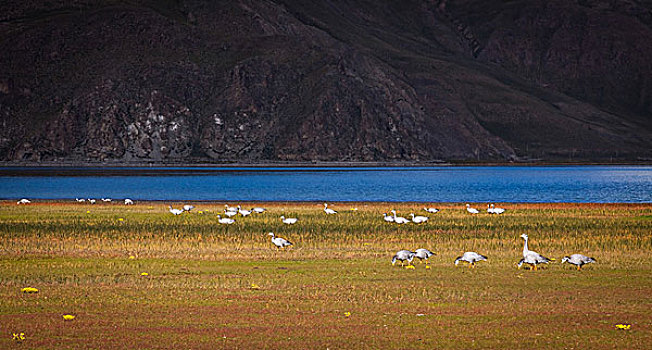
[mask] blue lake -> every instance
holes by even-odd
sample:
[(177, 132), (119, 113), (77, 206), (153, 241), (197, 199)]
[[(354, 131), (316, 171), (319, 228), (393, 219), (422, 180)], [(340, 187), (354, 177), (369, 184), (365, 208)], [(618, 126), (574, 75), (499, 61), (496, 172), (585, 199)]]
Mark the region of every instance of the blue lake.
[(652, 203), (652, 166), (436, 166), (423, 167), (351, 168), (347, 167), (319, 168), (254, 167), (250, 168), (216, 167), (131, 167), (84, 168), (64, 167), (0, 167), (0, 199), (60, 199), (109, 197), (114, 199), (129, 198), (139, 200), (319, 201), (398, 201), (443, 202), (612, 202)]

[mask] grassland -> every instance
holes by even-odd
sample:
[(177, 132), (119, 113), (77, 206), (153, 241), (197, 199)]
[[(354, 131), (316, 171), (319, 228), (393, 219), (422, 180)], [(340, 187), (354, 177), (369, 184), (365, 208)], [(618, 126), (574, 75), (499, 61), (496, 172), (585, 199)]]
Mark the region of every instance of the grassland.
[[(138, 203), (134, 206), (49, 202), (19, 206), (12, 202), (0, 203), (0, 348), (206, 348), (249, 349), (454, 348), (544, 348), (643, 349), (652, 345), (652, 204), (506, 204), (507, 212), (500, 216), (468, 215), (461, 204), (446, 204), (424, 225), (389, 225), (382, 220), (382, 213), (394, 208), (405, 216), (424, 207), (417, 203), (331, 203), (338, 216), (325, 216), (322, 203), (266, 203), (267, 213), (244, 218), (229, 226), (217, 225), (216, 215), (225, 203), (196, 203), (195, 211), (174, 217), (161, 202)], [(521, 232), (530, 235), (530, 248), (559, 260), (541, 271), (516, 270), (522, 249)], [(390, 259), (397, 250), (421, 247), (436, 251), (428, 269), (417, 263), (414, 270), (391, 266)], [(578, 252), (597, 258), (598, 262), (579, 271), (558, 263), (562, 256)], [(453, 266), (453, 259), (469, 249), (490, 257), (473, 269)], [(266, 234), (271, 230), (295, 243), (291, 250), (277, 251)], [(281, 224), (279, 215), (299, 217), (299, 224), (291, 226)], [(21, 287), (38, 287), (38, 294), (21, 294)], [(12, 332), (26, 334), (22, 343), (12, 339)], [(615, 324), (632, 324), (630, 330), (616, 330)], [(63, 321), (62, 314), (77, 315), (74, 321)]]

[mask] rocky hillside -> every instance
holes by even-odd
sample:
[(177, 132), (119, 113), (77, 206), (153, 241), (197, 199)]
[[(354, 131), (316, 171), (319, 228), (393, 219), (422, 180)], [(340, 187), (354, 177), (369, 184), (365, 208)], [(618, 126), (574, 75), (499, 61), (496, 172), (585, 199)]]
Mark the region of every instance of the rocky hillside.
[(46, 1), (3, 2), (0, 13), (0, 161), (117, 161), (121, 162), (268, 161), (591, 161), (652, 160), (652, 0), (557, 0), (404, 0), (315, 1), (273, 0), (186, 1), (108, 0)]

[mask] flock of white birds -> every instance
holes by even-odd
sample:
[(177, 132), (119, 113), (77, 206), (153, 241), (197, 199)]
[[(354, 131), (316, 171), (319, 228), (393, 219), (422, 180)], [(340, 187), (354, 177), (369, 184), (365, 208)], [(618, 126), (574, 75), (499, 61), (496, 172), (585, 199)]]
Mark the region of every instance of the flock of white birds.
[[(414, 258), (424, 261), (429, 269), (428, 260), (434, 253), (424, 248), (419, 248), (414, 251), (406, 250), (400, 250), (391, 258), (392, 265), (399, 261), (403, 267), (414, 268), (412, 262)], [(260, 207), (254, 207), (250, 209), (243, 209), (240, 205), (233, 207), (226, 204), (223, 212), (225, 216), (217, 215), (218, 223), (226, 225), (234, 224), (236, 216), (246, 217), (252, 214), (263, 214), (267, 209)], [(528, 235), (523, 234), (519, 237), (524, 238), (523, 257), (517, 264), (519, 269), (525, 264), (529, 265), (531, 270), (536, 271), (539, 264), (548, 264), (556, 259), (546, 257), (528, 248)], [(410, 213), (411, 220), (397, 215), (396, 210), (391, 210), (392, 215), (383, 212), (383, 220), (388, 223), (405, 224), (410, 223), (423, 224), (428, 221), (429, 217)], [(596, 259), (580, 254), (574, 254), (563, 257), (561, 263), (568, 263), (576, 266), (580, 271), (583, 265), (596, 262)], [(474, 268), (477, 262), (487, 260), (487, 257), (475, 252), (466, 252), (454, 260), (454, 265), (458, 265), (460, 261), (468, 263), (469, 267)], [(289, 240), (277, 236), (272, 232), (267, 233), (271, 237), (271, 241), (277, 248), (286, 248), (293, 245)], [(194, 210), (195, 206), (186, 204), (180, 210), (168, 205), (170, 213), (176, 216)], [(492, 203), (487, 205), (487, 213), (499, 215), (505, 213), (506, 209), (497, 207)], [(298, 218), (288, 218), (280, 216), (281, 223), (292, 225), (298, 223)], [(89, 198), (74, 198), (77, 203), (87, 202), (94, 205), (97, 200)], [(329, 207), (325, 202), (323, 212), (328, 215), (335, 215), (339, 213)], [(479, 210), (466, 203), (466, 211), (473, 215), (480, 214)], [(423, 211), (433, 214), (439, 213), (439, 209), (431, 207), (424, 207)], [(29, 199), (24, 198), (17, 201), (18, 205), (32, 203)], [(134, 205), (133, 200), (127, 198), (123, 200), (125, 205)], [(112, 202), (111, 198), (101, 198), (101, 201), (107, 203)], [(406, 261), (408, 265), (404, 266)]]

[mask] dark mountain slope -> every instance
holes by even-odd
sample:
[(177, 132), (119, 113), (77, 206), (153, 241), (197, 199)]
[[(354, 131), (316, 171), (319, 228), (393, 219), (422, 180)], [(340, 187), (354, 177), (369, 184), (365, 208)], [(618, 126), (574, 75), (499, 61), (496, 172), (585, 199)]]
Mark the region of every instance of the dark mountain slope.
[(343, 1), (242, 1), (123, 1), (31, 2), (4, 5), (0, 22), (0, 159), (9, 160), (223, 161), (310, 160), (345, 161), (435, 160), (506, 161), (522, 159), (569, 160), (652, 159), (651, 80), (652, 35), (649, 3), (635, 2), (621, 7), (586, 1)]

